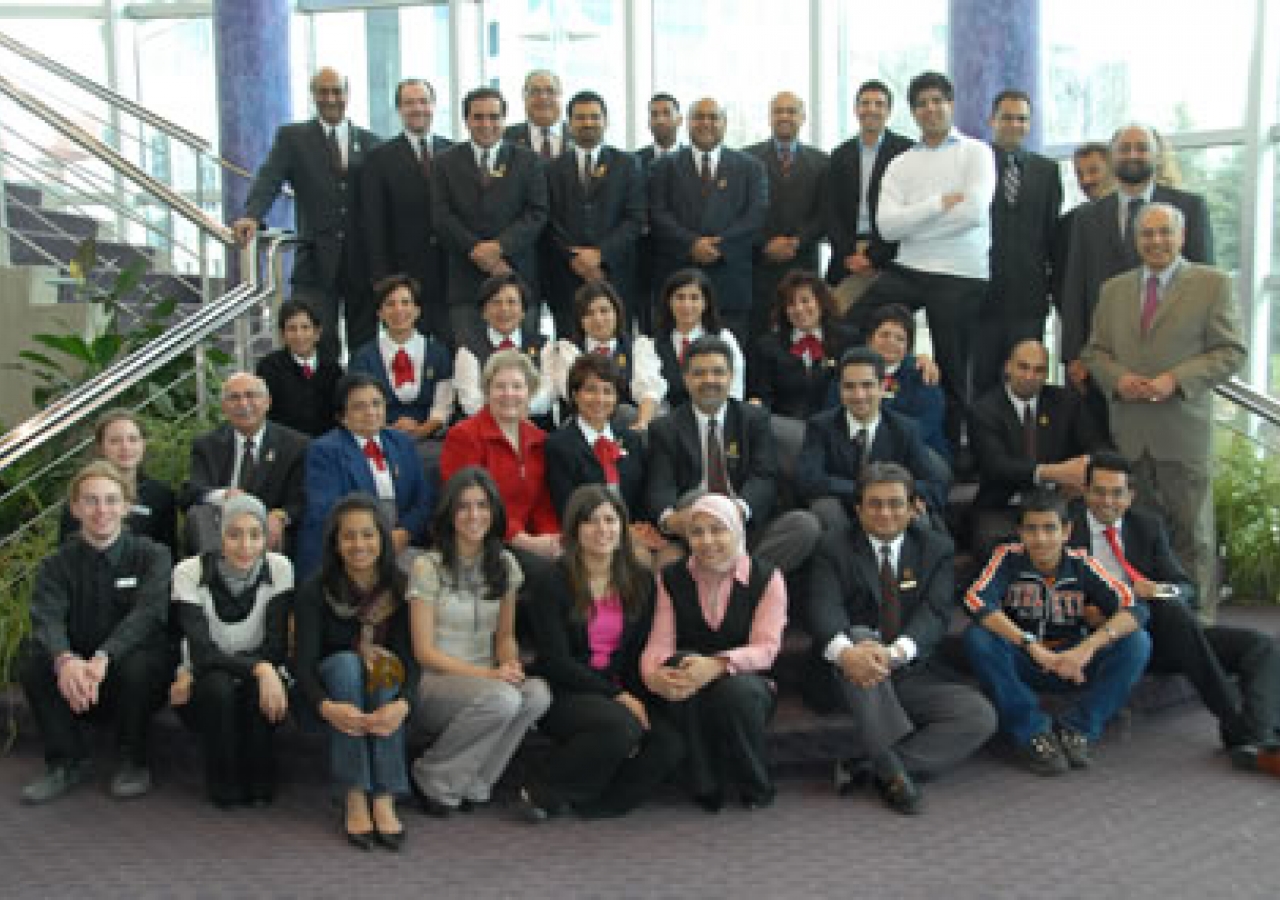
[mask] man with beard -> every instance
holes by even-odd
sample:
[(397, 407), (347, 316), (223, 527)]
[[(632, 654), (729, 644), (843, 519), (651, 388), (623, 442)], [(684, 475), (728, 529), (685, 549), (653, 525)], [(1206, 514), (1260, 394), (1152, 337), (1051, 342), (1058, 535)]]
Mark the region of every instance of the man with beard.
[[(1180, 209), (1185, 220), (1183, 255), (1190, 262), (1212, 265), (1214, 261), (1209, 216), (1203, 196), (1155, 184), (1158, 147), (1157, 137), (1149, 126), (1131, 123), (1116, 130), (1111, 142), (1111, 157), (1118, 190), (1077, 210), (1073, 218), (1061, 308), (1063, 335), (1062, 354), (1071, 384), (1084, 393), (1088, 387), (1089, 375), (1079, 356), (1088, 340), (1092, 318), (1103, 282), (1141, 264), (1136, 248), (1134, 224), (1143, 205), (1162, 201)], [(1100, 414), (1106, 409), (1095, 389), (1092, 409)]]

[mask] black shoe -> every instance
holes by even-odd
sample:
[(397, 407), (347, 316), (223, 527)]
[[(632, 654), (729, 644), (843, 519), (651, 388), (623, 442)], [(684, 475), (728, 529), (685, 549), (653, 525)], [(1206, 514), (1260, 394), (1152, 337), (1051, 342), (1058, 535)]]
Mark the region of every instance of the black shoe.
[(425, 794), (420, 794), (418, 797), (420, 811), (424, 814), (437, 818), (446, 818), (457, 808)]
[(1056, 731), (1056, 735), (1060, 748), (1070, 767), (1080, 769), (1089, 768), (1092, 763), (1089, 739), (1082, 733), (1071, 728), (1059, 725)]
[(403, 828), (399, 831), (395, 832), (383, 832), (375, 827), (373, 837), (374, 841), (386, 849), (395, 852), (401, 851), (405, 843), (406, 837), (406, 832)]
[(21, 790), (21, 802), (26, 805), (37, 805), (51, 802), (62, 797), (90, 775), (91, 767), (88, 761), (72, 761), (48, 766), (44, 774), (28, 784)]
[(343, 829), (346, 839), (349, 844), (357, 849), (367, 852), (371, 851), (374, 845), (375, 835), (374, 831), (364, 832), (352, 832), (347, 829), (344, 821)]
[(709, 793), (696, 795), (693, 797), (695, 803), (705, 811), (713, 814), (721, 812), (725, 803), (725, 799), (722, 792), (717, 791)]
[(123, 800), (142, 797), (150, 791), (152, 784), (151, 774), (147, 766), (129, 762), (121, 764), (111, 780), (109, 787), (109, 793), (113, 798)]
[(922, 792), (911, 777), (906, 772), (900, 772), (887, 779), (877, 777), (873, 778), (873, 785), (878, 795), (889, 808), (899, 813), (907, 815), (917, 815), (923, 811), (924, 799)]
[(1050, 730), (1033, 736), (1026, 744), (1018, 748), (1018, 754), (1030, 772), (1043, 776), (1054, 776), (1064, 774), (1069, 770), (1070, 765), (1057, 738)]
[(839, 760), (835, 763), (833, 781), (838, 795), (843, 797), (853, 795), (861, 788), (866, 786), (871, 778), (871, 770), (867, 760), (850, 758), (845, 760)]
[(466, 799), (462, 799), (459, 803), (457, 810), (462, 813), (472, 813), (476, 808), (478, 804), (476, 802)]
[(527, 787), (521, 787), (518, 791), (514, 806), (517, 816), (529, 824), (539, 824), (548, 820), (550, 816), (548, 809), (536, 803)]
[(776, 789), (770, 788), (763, 792), (743, 793), (741, 800), (744, 808), (750, 811), (766, 808), (772, 805), (776, 796)]

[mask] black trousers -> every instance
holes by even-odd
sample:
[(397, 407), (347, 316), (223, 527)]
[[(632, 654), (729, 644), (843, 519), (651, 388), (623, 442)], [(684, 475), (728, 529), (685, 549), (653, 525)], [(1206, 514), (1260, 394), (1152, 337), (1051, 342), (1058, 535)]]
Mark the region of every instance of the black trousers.
[(565, 801), (592, 815), (622, 815), (640, 805), (668, 778), (684, 754), (683, 740), (670, 722), (656, 715), (650, 716), (651, 729), (645, 730), (631, 712), (615, 699), (598, 694), (556, 694), (548, 712), (537, 727), (557, 743), (534, 790), (538, 800), (552, 806)]
[(738, 674), (724, 677), (708, 685), (688, 700), (663, 704), (660, 713), (668, 716), (684, 739), (686, 750), (686, 775), (689, 788), (695, 797), (724, 793), (731, 783), (736, 783), (744, 800), (768, 800), (774, 792), (765, 752), (765, 730), (776, 708), (776, 695), (770, 680), (757, 674)]
[(43, 741), (47, 764), (56, 765), (86, 759), (90, 752), (82, 730), (85, 723), (101, 724), (114, 722), (120, 758), (145, 766), (148, 728), (152, 717), (166, 701), (173, 667), (171, 650), (163, 642), (145, 645), (111, 660), (108, 665), (107, 675), (99, 690), (99, 702), (83, 714), (74, 713), (58, 689), (51, 656), (44, 647), (32, 641), (25, 641), (19, 651), (18, 671), (20, 681)]
[(861, 302), (856, 305), (859, 331), (865, 335), (867, 321), (874, 310), (887, 304), (898, 303), (913, 311), (925, 309), (932, 344), (941, 375), (941, 385), (947, 398), (945, 421), (946, 434), (953, 447), (958, 447), (963, 423), (974, 394), (973, 381), (974, 346), (981, 312), (988, 292), (987, 280), (926, 272), (893, 265), (878, 277)]
[(210, 800), (218, 804), (231, 804), (256, 800), (271, 800), (274, 794), (275, 778), (273, 743), (274, 726), (261, 713), (256, 678), (242, 678), (225, 671), (213, 670), (204, 673), (194, 682), (190, 703), (178, 709), (183, 721), (200, 735), (205, 763), (206, 789)]
[(1202, 628), (1191, 610), (1177, 601), (1157, 600), (1149, 603), (1150, 615), (1148, 626), (1153, 646), (1149, 668), (1157, 672), (1182, 674), (1190, 680), (1207, 708), (1219, 721), (1224, 742), (1229, 745), (1270, 742), (1276, 739), (1280, 718), (1280, 650), (1273, 639), (1256, 630), (1218, 626)]

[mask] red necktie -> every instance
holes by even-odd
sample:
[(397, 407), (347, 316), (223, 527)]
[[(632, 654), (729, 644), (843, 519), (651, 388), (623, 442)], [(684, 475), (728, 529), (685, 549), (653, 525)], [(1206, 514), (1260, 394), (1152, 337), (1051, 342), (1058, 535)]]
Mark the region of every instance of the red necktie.
[(610, 356), (612, 352), (608, 344), (599, 344), (594, 349), (594, 353), (605, 356)]
[(1104, 527), (1104, 534), (1113, 554), (1132, 583), (1142, 580), (1146, 580), (1128, 561), (1119, 542), (1117, 529), (1113, 524)]
[(621, 450), (615, 441), (601, 434), (596, 440), (593, 447), (594, 453), (604, 472), (605, 480), (608, 485), (619, 485), (619, 474), (616, 462), (623, 456)]
[(794, 356), (802, 358), (807, 354), (810, 361), (819, 361), (823, 359), (825, 353), (821, 342), (814, 334), (810, 333), (792, 343), (790, 351)]
[(308, 379), (312, 378), (314, 374), (314, 370), (310, 363), (303, 362), (301, 366), (302, 373), (304, 378)]
[(373, 464), (377, 471), (382, 472), (386, 470), (386, 464), (384, 455), (382, 450), (378, 443), (371, 439), (366, 439), (363, 449), (364, 454), (369, 461)]
[(725, 459), (719, 433), (718, 422), (713, 418), (709, 418), (707, 423), (706, 438), (706, 483), (708, 492), (727, 496), (731, 494)]
[(884, 643), (892, 643), (899, 635), (901, 628), (901, 607), (897, 584), (892, 562), (890, 544), (881, 544), (881, 557), (879, 573), (882, 594), (880, 614), (881, 638)]
[(1037, 427), (1033, 408), (1030, 402), (1024, 402), (1022, 421), (1023, 428), (1024, 450), (1028, 460), (1037, 461)]
[(404, 349), (400, 348), (393, 357), (392, 364), (393, 386), (397, 389), (406, 384), (411, 384), (414, 380), (414, 370), (412, 362)]
[(498, 344), (496, 349), (500, 351), (505, 350), (515, 349), (516, 345), (509, 337), (504, 339)]
[(1141, 330), (1144, 335), (1148, 333), (1159, 306), (1159, 276), (1152, 275), (1146, 280), (1144, 301), (1141, 310)]
[(683, 364), (686, 354), (690, 345), (690, 340), (686, 337), (682, 337), (680, 340), (680, 349), (678, 359), (681, 364)]
[(784, 145), (779, 150), (779, 158), (781, 171), (784, 177), (789, 175), (792, 165), (793, 159), (790, 147)]

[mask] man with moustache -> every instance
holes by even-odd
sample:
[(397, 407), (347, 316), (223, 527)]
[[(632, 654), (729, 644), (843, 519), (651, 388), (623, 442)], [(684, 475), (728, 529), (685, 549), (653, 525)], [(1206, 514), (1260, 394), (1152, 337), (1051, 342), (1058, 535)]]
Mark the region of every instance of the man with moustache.
[(432, 225), (430, 175), (436, 157), (453, 143), (431, 132), (436, 101), (434, 87), (422, 79), (410, 78), (398, 83), (394, 100), (403, 125), (402, 133), (370, 154), (363, 171), (361, 215), (370, 277), (374, 285), (390, 275), (401, 273), (411, 276), (420, 284), (419, 298), (423, 311), (418, 328), (448, 343), (451, 336), (445, 300), (445, 259)]
[(545, 163), (555, 159), (572, 146), (572, 141), (561, 119), (562, 84), (557, 75), (545, 69), (535, 69), (527, 74), (522, 91), (527, 121), (514, 124), (506, 128), (502, 136), (504, 141), (533, 150)]
[(1109, 145), (1099, 142), (1088, 142), (1079, 146), (1073, 151), (1072, 162), (1077, 184), (1087, 201), (1096, 201), (1116, 190), (1116, 179), (1111, 167)]

